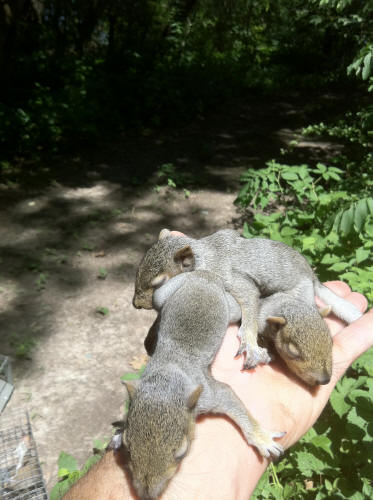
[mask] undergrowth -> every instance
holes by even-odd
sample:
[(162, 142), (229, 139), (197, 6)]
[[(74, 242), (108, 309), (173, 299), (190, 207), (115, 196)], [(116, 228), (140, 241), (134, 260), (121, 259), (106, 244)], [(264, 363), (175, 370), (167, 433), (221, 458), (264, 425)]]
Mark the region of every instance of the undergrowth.
[[(272, 160), (267, 163), (266, 167), (257, 171), (248, 170), (242, 177), (242, 186), (236, 202), (244, 211), (245, 217), (243, 232), (245, 237), (266, 237), (283, 242), (295, 248), (305, 256), (322, 280), (339, 279), (346, 281), (353, 290), (363, 293), (372, 307), (373, 301), (373, 198), (371, 194), (373, 185), (373, 158), (369, 141), (372, 123), (365, 114), (363, 123), (360, 114), (331, 126), (323, 124), (307, 127), (303, 134), (335, 136), (356, 143), (359, 149), (358, 161), (344, 156), (336, 157), (330, 165), (285, 165)], [(328, 498), (371, 499), (373, 495), (372, 479), (373, 475), (373, 350), (371, 349), (358, 359), (337, 385), (331, 396), (330, 403), (316, 424), (290, 451), (282, 461), (270, 467), (261, 479), (252, 497), (256, 500), (269, 499), (320, 499)]]

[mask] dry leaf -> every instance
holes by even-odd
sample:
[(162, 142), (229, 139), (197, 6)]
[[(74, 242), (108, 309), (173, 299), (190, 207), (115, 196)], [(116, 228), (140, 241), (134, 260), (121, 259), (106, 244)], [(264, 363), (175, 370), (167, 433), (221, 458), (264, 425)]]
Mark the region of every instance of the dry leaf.
[(134, 356), (132, 360), (129, 362), (130, 366), (136, 370), (138, 370), (147, 363), (148, 357), (146, 354), (142, 354), (138, 356)]
[(305, 488), (306, 490), (310, 490), (314, 487), (313, 482), (312, 480), (304, 480)]

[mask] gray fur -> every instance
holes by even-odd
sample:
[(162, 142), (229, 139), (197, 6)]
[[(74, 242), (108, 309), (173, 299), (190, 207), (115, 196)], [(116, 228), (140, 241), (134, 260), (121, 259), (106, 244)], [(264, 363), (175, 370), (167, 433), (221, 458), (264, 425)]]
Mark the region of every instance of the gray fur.
[(152, 356), (131, 399), (124, 442), (130, 457), (129, 466), (137, 493), (143, 499), (155, 499), (160, 495), (175, 472), (179, 461), (178, 455), (188, 450), (193, 434), (195, 419), (198, 415), (207, 413), (226, 414), (239, 426), (248, 443), (254, 445), (263, 456), (280, 455), (283, 451), (281, 445), (273, 441), (273, 437), (281, 437), (284, 433), (264, 431), (252, 417), (230, 387), (212, 378), (209, 368), (221, 344), (229, 322), (240, 317), (240, 307), (226, 292), (221, 278), (208, 271), (200, 270), (174, 277), (154, 292), (154, 302), (160, 310), (158, 320), (155, 324), (157, 329), (157, 342)]
[[(260, 300), (260, 306), (258, 320), (259, 333), (267, 340), (272, 341), (278, 353), (288, 366), (291, 371), (309, 385), (324, 384), (329, 383), (332, 372), (332, 339), (328, 328), (318, 309), (314, 304), (309, 304), (284, 292), (280, 292)], [(285, 319), (285, 324), (272, 323), (268, 320), (274, 317)]]
[[(239, 334), (240, 340), (239, 354), (246, 352), (245, 368), (251, 368), (260, 363), (270, 362), (270, 357), (266, 349), (258, 346), (257, 340), (258, 332), (259, 297), (264, 298), (277, 292), (286, 292), (290, 298), (298, 299), (309, 305), (314, 305), (314, 295), (325, 298), (335, 314), (346, 321), (355, 320), (362, 315), (355, 307), (329, 290), (320, 283), (307, 261), (300, 253), (283, 243), (262, 238), (244, 239), (234, 230), (222, 230), (199, 240), (186, 237), (173, 237), (164, 229), (161, 238), (148, 251), (140, 264), (137, 274), (134, 301), (136, 307), (152, 308), (151, 300), (154, 289), (151, 283), (155, 276), (162, 273), (166, 275), (167, 279), (183, 272), (204, 269), (214, 272), (222, 278), (226, 290), (230, 292), (242, 308), (242, 322)], [(187, 266), (183, 266), (183, 260), (175, 257), (182, 249), (190, 246), (192, 257), (192, 265), (188, 256)]]

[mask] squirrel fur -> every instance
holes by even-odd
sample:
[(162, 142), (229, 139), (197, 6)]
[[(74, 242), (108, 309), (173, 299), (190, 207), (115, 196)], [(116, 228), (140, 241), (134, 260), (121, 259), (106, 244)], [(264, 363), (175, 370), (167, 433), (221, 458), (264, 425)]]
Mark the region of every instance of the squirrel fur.
[(285, 433), (266, 431), (254, 420), (238, 397), (229, 386), (216, 380), (211, 376), (209, 368), (221, 344), (229, 322), (237, 321), (241, 315), (240, 307), (225, 290), (221, 278), (209, 271), (201, 270), (193, 272), (180, 274), (171, 279), (154, 293), (154, 305), (160, 312), (155, 324), (157, 340), (154, 350), (137, 387), (127, 381), (126, 386), (131, 399), (123, 439), (123, 445), (129, 457), (128, 465), (137, 494), (144, 500), (152, 500), (158, 498), (175, 472), (182, 458), (187, 454), (193, 437), (196, 417), (204, 413), (226, 414), (238, 425), (248, 443), (254, 445), (263, 456), (279, 456), (284, 449), (272, 439), (280, 437)]
[[(163, 229), (160, 234), (158, 241), (146, 252), (137, 270), (133, 305), (137, 308), (151, 309), (153, 305), (153, 292), (175, 275), (201, 269), (211, 270), (222, 278), (225, 288), (239, 304), (242, 312), (241, 327), (239, 331), (240, 346), (237, 354), (246, 353), (245, 369), (254, 367), (259, 363), (268, 363), (271, 359), (267, 349), (258, 345), (259, 298), (266, 299), (279, 292), (283, 292), (287, 295), (282, 297), (282, 304), (288, 299), (298, 308), (297, 325), (302, 324), (301, 319), (304, 313), (303, 338), (307, 338), (308, 344), (311, 349), (313, 342), (316, 347), (325, 338), (326, 357), (331, 361), (331, 340), (326, 334), (326, 328), (315, 308), (315, 295), (329, 305), (336, 316), (349, 323), (359, 318), (362, 314), (355, 306), (335, 294), (320, 282), (305, 258), (298, 252), (282, 242), (259, 238), (247, 239), (240, 237), (236, 231), (228, 229), (219, 231), (199, 240), (187, 237), (171, 236), (170, 231)], [(277, 328), (277, 331), (290, 333), (298, 330), (298, 326), (291, 324), (296, 313), (287, 308), (286, 328)], [(304, 364), (305, 374), (301, 377), (301, 370), (292, 370), (304, 380), (311, 379), (314, 366), (308, 367)], [(279, 349), (280, 356), (284, 358), (284, 350)], [(326, 374), (321, 376), (320, 380), (327, 380)], [(269, 301), (272, 307), (274, 303)]]

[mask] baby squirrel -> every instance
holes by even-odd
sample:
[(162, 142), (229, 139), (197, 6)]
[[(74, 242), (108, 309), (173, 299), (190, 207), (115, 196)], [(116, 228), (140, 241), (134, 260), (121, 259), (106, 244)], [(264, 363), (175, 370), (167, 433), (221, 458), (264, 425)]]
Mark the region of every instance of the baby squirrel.
[[(328, 384), (332, 373), (332, 340), (328, 327), (322, 318), (328, 315), (331, 307), (325, 307), (318, 310), (315, 305), (309, 305), (282, 292), (278, 292), (264, 299), (260, 299), (258, 322), (259, 338), (266, 347), (269, 342), (276, 348), (277, 352), (285, 362), (290, 370), (310, 386)], [(150, 357), (153, 353), (157, 339), (158, 317), (150, 329), (144, 342), (145, 348)]]
[[(160, 310), (158, 320), (153, 327), (157, 329), (157, 341), (150, 359), (137, 387), (127, 381), (126, 385), (130, 398), (130, 403), (123, 438), (123, 445), (128, 457), (128, 465), (137, 494), (144, 500), (157, 499), (175, 473), (179, 463), (188, 451), (193, 438), (196, 416), (206, 413), (226, 414), (238, 425), (248, 443), (255, 446), (263, 456), (279, 456), (284, 449), (272, 439), (284, 436), (284, 432), (270, 432), (262, 429), (249, 413), (241, 401), (229, 386), (216, 380), (211, 376), (209, 368), (221, 344), (229, 322), (236, 322), (241, 316), (240, 307), (224, 289), (223, 282), (216, 274), (203, 270), (180, 274), (155, 291), (153, 299), (155, 308)], [(118, 448), (118, 436), (112, 445)]]
[(295, 299), (283, 292), (279, 292), (260, 300), (258, 323), (259, 334), (266, 341), (272, 341), (278, 353), (285, 362), (290, 370), (306, 383), (311, 386), (319, 384), (321, 385), (329, 383), (332, 372), (332, 339), (328, 328), (323, 318), (329, 314), (331, 308), (327, 307), (319, 309), (314, 305), (309, 305), (298, 299)]
[[(299, 317), (304, 309), (307, 313), (307, 321), (303, 325), (303, 330), (312, 339), (317, 330), (316, 326), (321, 324), (319, 314), (311, 314), (315, 306), (314, 296), (316, 295), (329, 305), (334, 314), (348, 323), (356, 320), (361, 316), (361, 312), (349, 302), (339, 297), (326, 287), (320, 283), (307, 261), (300, 253), (283, 243), (267, 239), (256, 238), (250, 239), (241, 238), (235, 230), (222, 230), (199, 240), (187, 237), (173, 237), (168, 229), (160, 231), (159, 240), (147, 251), (141, 262), (137, 271), (133, 304), (137, 308), (152, 309), (153, 291), (172, 277), (185, 272), (201, 269), (207, 269), (217, 274), (222, 278), (225, 288), (235, 299), (241, 307), (242, 315), (241, 327), (239, 331), (240, 345), (237, 354), (246, 353), (244, 368), (253, 368), (259, 363), (268, 363), (271, 359), (266, 349), (258, 345), (258, 329), (259, 299), (268, 297), (278, 292), (285, 292), (289, 300), (294, 299), (294, 304), (300, 306)], [(295, 311), (286, 318), (288, 332), (294, 331), (291, 324)], [(313, 318), (316, 327), (306, 328), (312, 323), (308, 318)], [(313, 340), (316, 346), (319, 342), (318, 338)], [(326, 336), (321, 333), (321, 338)]]

